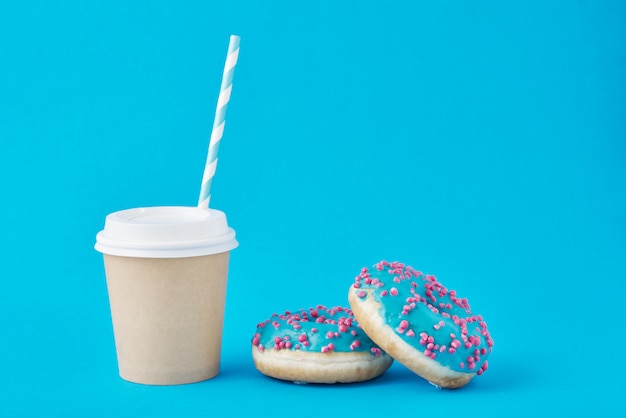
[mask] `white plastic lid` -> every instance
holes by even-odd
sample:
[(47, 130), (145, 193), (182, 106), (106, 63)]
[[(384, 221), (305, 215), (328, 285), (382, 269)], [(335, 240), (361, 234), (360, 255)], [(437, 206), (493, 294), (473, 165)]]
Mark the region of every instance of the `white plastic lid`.
[(112, 213), (106, 217), (104, 229), (97, 234), (95, 248), (99, 252), (112, 255), (148, 258), (175, 258), (208, 255), (229, 251), (237, 247), (238, 243), (235, 238), (235, 231), (228, 226), (225, 214), (219, 210), (191, 207), (165, 206), (128, 209)]

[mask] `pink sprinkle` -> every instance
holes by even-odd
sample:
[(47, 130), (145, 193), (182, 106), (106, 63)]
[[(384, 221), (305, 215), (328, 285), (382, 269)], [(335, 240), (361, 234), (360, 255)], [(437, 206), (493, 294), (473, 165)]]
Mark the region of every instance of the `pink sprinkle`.
[(402, 320), (399, 325), (401, 327), (399, 328), (405, 329), (407, 328), (409, 324), (407, 320)]
[(333, 351), (335, 347), (334, 348), (334, 344), (330, 343), (327, 345), (322, 347), (321, 350), (322, 353), (326, 353), (330, 351)]
[(340, 325), (339, 326), (339, 331), (342, 332), (346, 332), (348, 331), (348, 327), (346, 325), (342, 324)]
[(382, 290), (381, 295), (382, 296), (386, 296), (388, 294), (387, 290)]
[(282, 340), (281, 338), (277, 336), (277, 337), (274, 338), (274, 342), (277, 344), (279, 344)]
[(446, 346), (444, 345), (442, 345), (439, 350), (440, 353), (444, 353), (446, 350)]
[(427, 304), (428, 308), (434, 313), (438, 314), (439, 312), (439, 310), (437, 308), (430, 304)]
[(259, 344), (258, 349), (258, 351), (262, 353), (263, 351), (264, 353), (264, 349), (265, 349), (263, 345), (261, 344)]
[(355, 336), (357, 335), (357, 331), (356, 330), (352, 330), (351, 333), (354, 337)]
[(410, 337), (414, 337), (415, 336), (415, 332), (411, 329), (410, 329), (406, 332), (406, 336)]
[(301, 342), (303, 342), (307, 340), (307, 338), (306, 334), (302, 334), (298, 337), (298, 341)]
[(429, 358), (431, 354), (431, 351), (428, 349), (427, 349), (425, 350), (424, 351), (424, 355), (428, 356)]
[(390, 293), (392, 296), (396, 296), (398, 295), (398, 291), (397, 288), (393, 287), (390, 289)]
[(316, 329), (315, 327), (311, 329), (312, 334), (313, 333), (317, 333), (318, 332), (317, 327)]
[(326, 334), (326, 338), (328, 338), (329, 339), (334, 337), (334, 333), (330, 331), (329, 330)]
[(358, 292), (357, 295), (360, 298), (364, 298), (366, 296), (366, 292), (362, 290)]
[(459, 365), (462, 370), (463, 368), (464, 370), (465, 366), (464, 362), (460, 362), (460, 363)]

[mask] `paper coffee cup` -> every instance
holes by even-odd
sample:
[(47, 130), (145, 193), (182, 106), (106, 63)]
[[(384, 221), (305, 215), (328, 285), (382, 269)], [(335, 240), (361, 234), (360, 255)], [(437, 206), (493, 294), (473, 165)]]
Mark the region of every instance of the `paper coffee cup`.
[(230, 249), (237, 248), (234, 229), (228, 227), (225, 213), (216, 210), (173, 206), (140, 208), (116, 212), (107, 216), (104, 229), (97, 234), (95, 248), (103, 254), (120, 376), (126, 380), (144, 384), (167, 385), (191, 383), (209, 379), (219, 374), (224, 309)]

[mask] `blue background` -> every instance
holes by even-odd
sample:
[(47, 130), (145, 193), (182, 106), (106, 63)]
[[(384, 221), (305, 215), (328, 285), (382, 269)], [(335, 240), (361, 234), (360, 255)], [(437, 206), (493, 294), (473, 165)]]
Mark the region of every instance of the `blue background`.
[[(619, 1), (421, 1), (417, 2), (257, 1), (95, 1), (4, 1), (0, 7), (0, 166), (2, 235), (0, 301), (0, 416), (237, 416), (243, 414), (352, 415), (365, 410), (372, 416), (431, 413), (440, 407), (459, 416), (542, 416), (593, 413), (595, 417), (626, 415), (623, 309), (626, 253), (626, 4)], [(139, 206), (196, 204), (229, 35), (241, 35), (241, 49), (210, 206), (226, 212), (241, 244), (232, 254), (220, 376), (205, 383), (172, 387), (149, 387), (119, 379), (102, 260), (92, 246), (108, 212)], [(249, 344), (256, 325), (274, 312), (319, 304), (346, 305), (347, 288), (361, 268), (383, 259), (405, 261), (456, 289), (486, 318), (495, 341), (489, 371), (459, 391), (439, 391), (397, 363), (386, 374), (370, 383), (327, 387), (284, 383), (264, 377), (253, 367)]]

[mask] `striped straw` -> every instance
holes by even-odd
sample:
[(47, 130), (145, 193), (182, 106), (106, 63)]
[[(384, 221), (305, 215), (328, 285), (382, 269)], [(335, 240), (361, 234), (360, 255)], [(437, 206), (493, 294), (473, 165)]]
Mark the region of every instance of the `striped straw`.
[(228, 52), (223, 73), (221, 86), (208, 150), (208, 154), (204, 171), (198, 205), (201, 208), (208, 208), (211, 195), (211, 185), (216, 169), (218, 158), (218, 153), (220, 141), (223, 135), (225, 123), (225, 117), (227, 106), (231, 93), (233, 76), (238, 57), (240, 38), (239, 36), (231, 35), (229, 45)]

